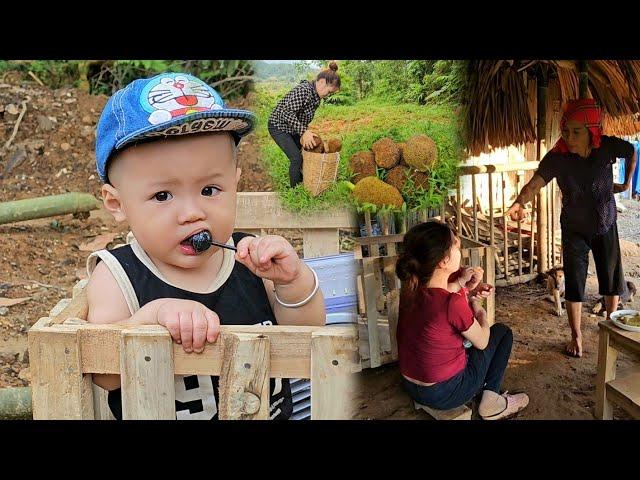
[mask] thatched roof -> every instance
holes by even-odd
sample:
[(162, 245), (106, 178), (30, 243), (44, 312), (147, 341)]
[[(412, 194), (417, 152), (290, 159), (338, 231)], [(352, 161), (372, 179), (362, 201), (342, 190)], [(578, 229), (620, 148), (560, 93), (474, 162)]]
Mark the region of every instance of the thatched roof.
[[(542, 70), (548, 77), (547, 112), (547, 124), (546, 141), (555, 140), (559, 134), (558, 127), (561, 106), (566, 100), (579, 98), (579, 73), (576, 61), (551, 60), (475, 60), (469, 62), (468, 75), (466, 79), (464, 133), (466, 144), (471, 154), (475, 155), (496, 148), (532, 142), (536, 140), (536, 76)], [(589, 60), (588, 65), (589, 92), (587, 96), (596, 99), (602, 107), (604, 133), (612, 135), (633, 135), (640, 132), (640, 60)]]

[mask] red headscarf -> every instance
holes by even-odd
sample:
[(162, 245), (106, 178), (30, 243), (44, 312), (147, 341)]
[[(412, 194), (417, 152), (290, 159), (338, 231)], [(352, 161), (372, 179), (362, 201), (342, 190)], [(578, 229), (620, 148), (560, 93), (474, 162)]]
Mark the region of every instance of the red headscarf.
[[(561, 129), (564, 129), (567, 122), (571, 120), (580, 122), (584, 124), (591, 134), (591, 144), (592, 148), (599, 148), (600, 146), (602, 131), (602, 119), (600, 107), (594, 99), (580, 99), (578, 100), (570, 100), (566, 103), (561, 121)], [(551, 151), (562, 153), (569, 153), (569, 150), (564, 139), (560, 138)]]

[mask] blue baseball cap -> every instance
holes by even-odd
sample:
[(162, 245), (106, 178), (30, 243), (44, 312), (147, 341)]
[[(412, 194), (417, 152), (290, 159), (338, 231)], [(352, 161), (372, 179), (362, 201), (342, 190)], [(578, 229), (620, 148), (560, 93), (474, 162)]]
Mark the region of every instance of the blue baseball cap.
[(241, 138), (252, 130), (255, 123), (255, 116), (251, 111), (226, 108), (225, 103), (217, 92), (203, 81), (191, 75), (183, 73), (163, 73), (147, 79), (137, 79), (111, 96), (107, 102), (97, 125), (96, 140), (96, 157), (97, 171), (102, 181), (107, 182), (107, 163), (113, 152), (141, 139), (206, 132), (225, 131), (232, 133), (237, 144)]

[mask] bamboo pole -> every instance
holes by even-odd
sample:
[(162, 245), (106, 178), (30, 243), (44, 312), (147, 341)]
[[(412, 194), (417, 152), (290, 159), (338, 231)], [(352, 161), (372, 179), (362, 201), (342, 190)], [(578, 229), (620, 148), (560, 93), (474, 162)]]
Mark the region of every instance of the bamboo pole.
[(99, 208), (100, 204), (92, 194), (73, 192), (59, 195), (40, 197), (0, 203), (0, 225), (3, 224), (34, 219), (74, 213), (88, 212)]
[[(547, 203), (547, 190), (545, 186), (537, 195), (538, 213), (538, 248), (539, 252), (538, 257), (538, 273), (546, 272), (548, 269), (548, 228)], [(548, 84), (547, 73), (539, 69), (537, 79), (537, 119), (536, 160), (540, 161), (541, 157), (541, 139), (545, 136), (546, 124), (546, 103)]]

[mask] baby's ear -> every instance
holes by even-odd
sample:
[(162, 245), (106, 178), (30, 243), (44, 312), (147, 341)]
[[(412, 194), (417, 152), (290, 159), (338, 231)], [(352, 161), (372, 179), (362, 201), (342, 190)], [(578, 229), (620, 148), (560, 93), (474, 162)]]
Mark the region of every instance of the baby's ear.
[(241, 174), (242, 171), (240, 167), (237, 167), (236, 170), (236, 187), (238, 183), (240, 178)]
[(101, 189), (103, 203), (107, 211), (112, 214), (112, 215), (117, 222), (121, 222), (126, 220), (126, 215), (124, 211), (119, 193), (116, 188), (108, 184), (104, 184)]

